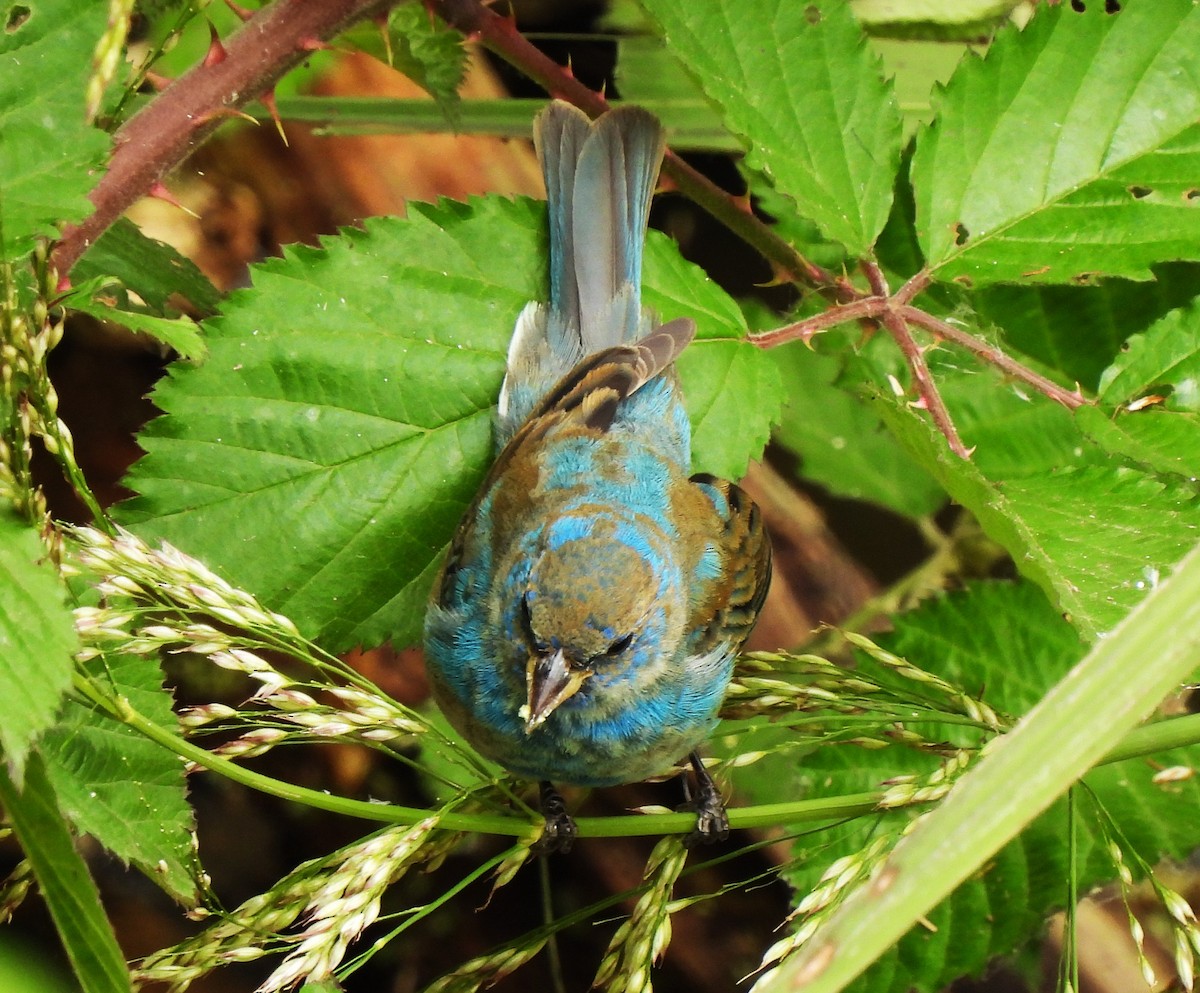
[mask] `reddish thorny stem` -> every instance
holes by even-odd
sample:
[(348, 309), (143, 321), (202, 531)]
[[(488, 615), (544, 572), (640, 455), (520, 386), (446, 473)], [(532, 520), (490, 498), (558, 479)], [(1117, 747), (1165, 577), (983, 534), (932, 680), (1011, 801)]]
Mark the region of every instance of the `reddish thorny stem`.
[[(90, 196), (97, 210), (79, 225), (68, 226), (53, 253), (53, 263), (64, 276), (98, 236), (136, 200), (156, 187), (231, 111), (254, 99), (270, 98), (274, 82), (319, 44), (360, 19), (382, 15), (396, 0), (278, 0), (255, 13), (223, 46), (223, 50), (174, 82), (117, 132), (111, 164)], [(780, 279), (810, 285), (833, 302), (829, 310), (802, 322), (753, 336), (753, 343), (764, 348), (797, 339), (808, 341), (815, 334), (852, 319), (883, 327), (896, 342), (912, 372), (919, 399), (956, 453), (968, 458), (909, 326), (915, 325), (972, 353), (975, 357), (1073, 410), (1085, 402), (1082, 396), (1048, 380), (995, 347), (913, 306), (911, 302), (931, 281), (928, 272), (919, 273), (892, 295), (877, 265), (868, 259), (860, 264), (872, 291), (864, 294), (844, 275), (835, 275), (802, 256), (750, 211), (747, 199), (726, 193), (669, 150), (662, 170), (675, 187), (762, 254)], [(566, 99), (595, 117), (609, 108), (606, 98), (578, 81), (568, 68), (553, 62), (519, 33), (511, 19), (500, 16), (477, 0), (426, 0), (430, 7), (450, 24), (514, 66), (556, 98)]]
[(916, 325), (940, 339), (958, 345), (986, 363), (1070, 409), (1076, 409), (1086, 402), (1080, 392), (1067, 390), (1009, 356), (1000, 349), (912, 305), (909, 301), (928, 286), (931, 276), (924, 269), (892, 294), (880, 268), (873, 261), (863, 260), (860, 265), (871, 289), (870, 293), (858, 293), (852, 302), (832, 308), (797, 323), (752, 336), (752, 342), (766, 349), (795, 339), (807, 343), (817, 334), (850, 321), (870, 322), (882, 326), (896, 342), (908, 365), (918, 392), (916, 404), (928, 410), (937, 428), (946, 438), (951, 450), (961, 457), (969, 458), (971, 452), (961, 440), (924, 359), (924, 349), (913, 339), (909, 325)]
[(251, 101), (269, 95), (276, 80), (310, 54), (315, 45), (336, 35), (354, 22), (386, 11), (396, 0), (279, 0), (258, 10), (224, 43), (217, 42), (203, 62), (169, 85), (116, 132), (110, 165), (88, 197), (97, 209), (79, 225), (68, 225), (51, 258), (59, 273), (66, 276), (88, 247), (138, 199), (150, 193), (168, 172), (178, 165), (233, 111)]

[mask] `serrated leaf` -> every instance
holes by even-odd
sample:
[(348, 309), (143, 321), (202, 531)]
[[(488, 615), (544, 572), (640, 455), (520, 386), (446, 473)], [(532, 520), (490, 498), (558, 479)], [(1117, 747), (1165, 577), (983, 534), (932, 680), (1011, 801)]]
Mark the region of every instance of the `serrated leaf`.
[(415, 0), (396, 3), (389, 13), (385, 30), (386, 40), (376, 24), (364, 23), (350, 29), (343, 37), (362, 50), (391, 65), (431, 95), (445, 114), (454, 118), (459, 98), (458, 90), (464, 79), (467, 67), (467, 55), (462, 35), (439, 18), (431, 17), (425, 6)]
[(692, 470), (707, 472), (729, 479), (741, 479), (749, 460), (759, 457), (767, 442), (772, 425), (779, 420), (782, 398), (781, 382), (773, 363), (762, 350), (748, 346), (744, 340), (747, 330), (746, 320), (735, 302), (697, 267), (686, 261), (666, 238), (652, 230), (647, 240), (644, 304), (665, 319), (687, 316), (697, 321), (697, 339), (676, 362), (692, 427)]
[(66, 605), (66, 592), (36, 532), (7, 508), (0, 511), (0, 750), (16, 784), (21, 784), (26, 758), (33, 740), (53, 722), (73, 675), (72, 657), (77, 645), (72, 616)]
[(835, 495), (874, 502), (905, 515), (917, 517), (930, 514), (946, 500), (945, 491), (889, 434), (877, 414), (861, 398), (837, 385), (842, 365), (841, 359), (794, 345), (770, 351), (782, 378), (786, 400), (775, 440), (801, 457), (800, 475), (818, 483)]
[(388, 25), (398, 69), (431, 94), (444, 108), (452, 109), (458, 98), (458, 89), (465, 75), (467, 58), (462, 36), (438, 18), (431, 17), (423, 4), (414, 2), (396, 4), (389, 16)]
[(164, 314), (173, 295), (178, 294), (188, 300), (199, 313), (206, 314), (215, 310), (221, 295), (193, 262), (179, 254), (173, 247), (145, 236), (128, 218), (121, 218), (102, 233), (72, 269), (72, 277), (77, 286), (95, 277), (116, 277), (126, 289), (133, 290), (155, 313)]
[(1141, 334), (1130, 339), (1123, 354), (1119, 356), (1101, 378), (1098, 398), (1103, 402), (1115, 405), (1127, 404), (1150, 393), (1163, 393), (1163, 409), (1200, 413), (1200, 305), (1191, 305), (1170, 312)]
[(1110, 412), (1091, 406), (1076, 411), (1076, 420), (1081, 430), (1095, 443), (1151, 473), (1175, 475), (1195, 484), (1200, 470), (1200, 414), (1167, 411), (1154, 406), (1137, 412), (1121, 411)]
[[(76, 700), (69, 701), (61, 720), (41, 738), (41, 755), (62, 812), (80, 832), (89, 834), (125, 863), (132, 862), (177, 899), (191, 906), (197, 899), (196, 883), (190, 870), (194, 816), (187, 800), (183, 766), (178, 756), (108, 716)], [(152, 660), (130, 656), (109, 657), (100, 677), (132, 704), (135, 710), (165, 727), (175, 729), (178, 724), (171, 710), (171, 696), (163, 689), (161, 671)]]
[(767, 176), (780, 192), (794, 199), (800, 213), (816, 222), (825, 237), (841, 243), (851, 255), (867, 255), (887, 218), (900, 151), (901, 122), (892, 92), (880, 76), (878, 60), (868, 48), (848, 6), (841, 0), (805, 3), (776, 0), (726, 0), (698, 5), (682, 0), (641, 0), (643, 7), (660, 26), (672, 51), (695, 75), (708, 97), (720, 108), (728, 128), (745, 144), (747, 165)]
[[(1041, 935), (1046, 914), (1062, 904), (1069, 855), (1065, 805), (1057, 804), (988, 861), (987, 870), (968, 879), (927, 916), (932, 928), (915, 927), (853, 984), (854, 993), (902, 993), (941, 990), (959, 976), (978, 974), (995, 956), (1009, 953)], [(1028, 710), (1083, 655), (1084, 644), (1032, 584), (990, 582), (926, 602), (917, 610), (896, 616), (894, 633), (877, 639), (891, 651), (967, 690), (985, 686), (984, 698), (1003, 712), (1018, 715)], [(1188, 781), (1179, 792), (1153, 784), (1153, 769), (1140, 759), (1092, 770), (1087, 781), (1143, 858), (1150, 862), (1192, 851), (1200, 837), (1192, 820), (1179, 814), (1200, 798), (1200, 785)], [(928, 774), (933, 767), (930, 757), (896, 747), (872, 750), (841, 746), (806, 754), (801, 764), (810, 795), (841, 795), (875, 788), (897, 774)], [(788, 878), (800, 898), (810, 892), (823, 870), (836, 858), (854, 853), (883, 830), (900, 830), (916, 812), (904, 811), (861, 819), (841, 829), (800, 841)], [(1085, 805), (1078, 832), (1079, 883), (1084, 889), (1116, 874), (1101, 847), (1095, 819)], [(765, 768), (739, 770), (739, 786), (759, 802), (778, 800), (783, 783), (796, 783), (787, 751), (765, 760)], [(973, 735), (951, 725), (912, 725), (928, 738), (968, 743)], [(1163, 762), (1196, 762), (1200, 748), (1161, 755)]]
[(1168, 313), (1141, 334), (1130, 338), (1124, 351), (1102, 375), (1099, 400), (1105, 407), (1083, 407), (1074, 415), (1081, 430), (1098, 445), (1150, 472), (1180, 477), (1194, 485), (1200, 472), (1200, 326), (1200, 307), (1194, 304)]
[(1200, 10), (1188, 0), (1130, 1), (1111, 14), (1100, 3), (1043, 7), (1023, 31), (1008, 29), (997, 38), (985, 60), (967, 58), (949, 83), (935, 123), (919, 136), (912, 172), (921, 242), (927, 262), (940, 280), (964, 276), (978, 283), (1001, 281), (1063, 283), (1085, 274), (1111, 274), (1147, 280), (1153, 262), (1200, 257), (1200, 201), (1195, 192), (1200, 159), (1200, 91), (1195, 54), (1200, 47)]
[(95, 884), (55, 803), (55, 798), (39, 759), (35, 756), (30, 763), (24, 789), (19, 791), (0, 767), (0, 802), (23, 850), (32, 865), (39, 889), (50, 912), (83, 993), (130, 993), (131, 983), (123, 956), (103, 907)]
[(1005, 341), (1089, 390), (1096, 389), (1101, 373), (1117, 356), (1124, 341), (1172, 309), (1193, 300), (1200, 282), (1200, 268), (1192, 263), (1176, 263), (1154, 267), (1154, 280), (1139, 282), (1121, 279), (1105, 280), (1093, 287), (996, 285), (983, 288), (971, 296), (971, 302), (979, 314), (1003, 328)]
[[(231, 295), (222, 316), (206, 325), (211, 356), (200, 368), (175, 368), (153, 397), (165, 415), (150, 423), (140, 440), (147, 453), (128, 479), (139, 497), (120, 508), (121, 516), (148, 540), (164, 539), (203, 560), (334, 646), (418, 640), (430, 582), (441, 555), (490, 460), (492, 415), (515, 317), (528, 300), (544, 298), (544, 213), (534, 202), (492, 199), (463, 204), (411, 205), (408, 220), (378, 219), (313, 249), (299, 248), (254, 269), (254, 289)], [(683, 370), (684, 390), (696, 419), (695, 463), (722, 471), (736, 468), (761, 449), (771, 417), (769, 369), (753, 347), (733, 341), (743, 327), (737, 307), (662, 238), (648, 240), (646, 302), (664, 317), (696, 316), (702, 333)], [(746, 405), (732, 437), (724, 407)]]
[(103, 294), (112, 280), (101, 277), (96, 277), (79, 286), (59, 301), (65, 307), (103, 321), (112, 321), (133, 331), (145, 334), (178, 353), (181, 358), (194, 361), (202, 359), (205, 353), (205, 346), (197, 325), (189, 317), (165, 318), (139, 311), (120, 309), (94, 298), (95, 294)]
[[(981, 441), (973, 462), (954, 457), (926, 417), (881, 394), (879, 410), (891, 429), (955, 499), (976, 515), (987, 534), (1006, 548), (1020, 571), (1044, 589), (1085, 637), (1093, 639), (1110, 630), (1164, 576), (1200, 536), (1200, 499), (1186, 486), (1153, 478), (1100, 457), (1078, 436), (1078, 453), (1063, 454), (1057, 445), (1071, 440), (1071, 420), (1064, 410), (1033, 416), (1024, 430), (1005, 430), (998, 422), (994, 433), (1006, 437), (1008, 449), (997, 451), (990, 466), (985, 455), (990, 446)], [(976, 430), (960, 417), (960, 424), (971, 444), (976, 441)], [(1021, 450), (1029, 451), (1028, 472), (1021, 466)], [(1062, 414), (1067, 430), (1052, 427)], [(1001, 396), (1000, 391), (980, 391), (981, 395)]]
[(86, 123), (84, 115), (84, 91), (91, 69), (92, 48), (106, 25), (106, 10), (103, 5), (62, 0), (40, 0), (4, 9), (8, 24), (0, 34), (0, 253), (6, 261), (28, 255), (38, 237), (54, 238), (61, 222), (82, 220), (94, 209), (85, 196), (95, 182), (93, 173), (109, 147), (109, 137)]

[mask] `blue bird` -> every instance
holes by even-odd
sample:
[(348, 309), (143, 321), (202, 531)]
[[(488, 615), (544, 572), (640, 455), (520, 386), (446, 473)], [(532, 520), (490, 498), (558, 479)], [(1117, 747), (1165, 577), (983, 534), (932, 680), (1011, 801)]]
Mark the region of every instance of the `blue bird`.
[(547, 186), (550, 239), (550, 302), (528, 304), (517, 320), (499, 401), (496, 460), (456, 532), (431, 598), (425, 625), (425, 656), (435, 698), (453, 726), (480, 752), (519, 776), (541, 781), (545, 849), (569, 849), (575, 829), (551, 783), (601, 787), (642, 780), (662, 773), (689, 752), (699, 787), (688, 808), (698, 812), (697, 835), (709, 841), (729, 833), (722, 800), (693, 750), (714, 728), (736, 655), (756, 620), (769, 583), (770, 549), (757, 508), (738, 487), (707, 475), (690, 476), (690, 430), (672, 364), (696, 333), (687, 318), (660, 325), (640, 305), (642, 254), (650, 202), (665, 146), (656, 117), (633, 106), (612, 110), (593, 122), (569, 104), (554, 102), (535, 121), (535, 143)]

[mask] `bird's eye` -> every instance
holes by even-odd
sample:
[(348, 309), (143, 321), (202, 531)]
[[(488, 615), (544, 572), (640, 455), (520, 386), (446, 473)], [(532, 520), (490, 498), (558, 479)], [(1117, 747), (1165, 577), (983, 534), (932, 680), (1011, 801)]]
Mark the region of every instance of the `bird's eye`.
[(625, 652), (631, 645), (633, 638), (633, 634), (627, 634), (612, 643), (609, 647), (607, 653), (608, 657), (615, 657)]

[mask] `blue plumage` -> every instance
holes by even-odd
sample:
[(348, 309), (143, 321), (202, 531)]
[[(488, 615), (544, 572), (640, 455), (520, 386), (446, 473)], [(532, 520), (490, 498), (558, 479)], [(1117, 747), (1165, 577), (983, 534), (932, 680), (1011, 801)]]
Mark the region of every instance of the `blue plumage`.
[[(634, 107), (611, 111), (593, 123), (573, 107), (555, 101), (535, 122), (535, 141), (546, 180), (551, 247), (550, 302), (528, 305), (517, 320), (499, 405), (496, 461), (461, 523), (433, 592), (426, 619), (426, 660), (436, 698), (452, 723), (475, 747), (516, 774), (544, 781), (603, 786), (649, 778), (690, 752), (712, 730), (736, 652), (751, 629), (769, 580), (770, 551), (756, 508), (736, 486), (707, 476), (689, 478), (690, 432), (671, 364), (695, 333), (687, 319), (656, 326), (640, 305), (642, 250), (649, 205), (664, 144), (656, 118)], [(701, 828), (719, 834), (725, 821), (714, 793), (704, 798)], [(552, 826), (569, 842), (569, 818)]]

